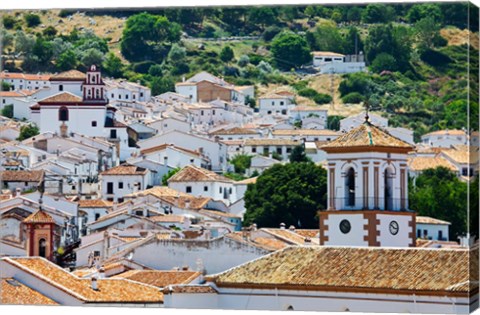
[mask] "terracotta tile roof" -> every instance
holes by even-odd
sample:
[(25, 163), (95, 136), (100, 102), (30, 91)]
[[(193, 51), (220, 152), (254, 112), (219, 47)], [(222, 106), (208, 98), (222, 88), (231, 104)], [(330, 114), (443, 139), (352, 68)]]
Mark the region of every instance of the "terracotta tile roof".
[[(466, 250), (436, 249), (407, 249), (305, 246), (287, 248), (207, 278), (214, 281), (217, 286), (258, 287), (271, 287), (308, 290), (330, 290), (352, 292), (375, 292), (405, 294), (439, 294), (448, 296), (454, 294), (469, 295), (469, 286), (458, 286), (471, 278), (478, 279), (478, 249), (470, 251)], [(469, 268), (469, 262), (476, 265)], [(477, 258), (470, 260), (471, 255)], [(478, 287), (478, 283), (473, 286)]]
[(100, 175), (143, 175), (147, 174), (147, 170), (144, 168), (133, 165), (125, 164), (124, 164), (109, 169), (100, 173)]
[(243, 128), (237, 127), (233, 127), (235, 128), (227, 129), (222, 129), (211, 133), (211, 135), (253, 135), (258, 134), (258, 133), (250, 129)]
[(306, 238), (307, 237), (311, 239), (318, 237), (319, 237), (319, 230), (317, 229), (295, 229), (295, 233), (296, 233)]
[(330, 57), (328, 56), (344, 57), (345, 55), (338, 53), (326, 51), (315, 51), (311, 53), (315, 56), (323, 56)]
[(201, 153), (197, 152), (198, 151), (191, 150), (184, 148), (171, 144), (164, 144), (157, 146), (141, 150), (141, 154), (147, 154), (159, 151), (162, 151), (168, 148), (169, 147), (185, 152), (185, 153), (200, 157), (201, 155), (202, 157)]
[(64, 270), (43, 258), (30, 258), (4, 258), (4, 261), (31, 274), (36, 277), (56, 287), (70, 295), (87, 303), (163, 303), (163, 295), (159, 290), (149, 286), (127, 280), (119, 279), (97, 279), (98, 291), (91, 288), (91, 279), (81, 279), (74, 275)]
[(416, 216), (416, 223), (419, 224), (423, 224), (442, 225), (451, 225), (451, 223), (447, 221), (441, 220), (438, 219), (425, 216)]
[(50, 79), (52, 81), (72, 81), (70, 80), (78, 81), (82, 81), (86, 78), (86, 74), (81, 72), (77, 70), (70, 70), (68, 71), (62, 72), (51, 76)]
[(58, 305), (58, 303), (38, 292), (24, 285), (16, 280), (12, 278), (2, 278), (0, 281), (0, 304), (25, 305)]
[(42, 210), (39, 210), (29, 216), (23, 220), (23, 223), (55, 223), (55, 220), (48, 214)]
[(279, 229), (265, 228), (260, 229), (264, 231), (265, 231), (270, 234), (271, 234), (280, 239), (290, 243), (293, 244), (299, 245), (303, 245), (305, 242), (305, 237), (302, 236), (294, 232), (287, 229)]
[(467, 150), (463, 150), (450, 149), (446, 150), (442, 150), (442, 154), (447, 157), (451, 159), (453, 161), (460, 164), (474, 164), (478, 163), (478, 151), (471, 150), (470, 152)]
[(210, 293), (215, 294), (219, 292), (212, 287), (208, 285), (176, 285), (174, 286), (165, 287), (163, 291), (165, 295), (166, 294), (174, 293), (195, 294), (205, 294)]
[(40, 74), (26, 74), (22, 73), (6, 72), (0, 72), (0, 79), (23, 79), (33, 81), (48, 81), (50, 77), (50, 75)]
[(161, 270), (129, 270), (112, 278), (116, 278), (127, 279), (150, 285), (158, 287), (164, 287), (169, 285), (182, 284), (187, 284), (199, 277), (202, 273), (195, 271), (183, 271), (169, 270), (165, 271)]
[(225, 233), (225, 237), (233, 240), (237, 242), (250, 245), (270, 252), (285, 248), (290, 245), (284, 241), (277, 239), (273, 237), (265, 237), (261, 236), (253, 237), (246, 239), (243, 237), (243, 232), (234, 232), (226, 234)]
[(416, 156), (417, 157), (412, 157), (408, 159), (408, 163), (410, 171), (421, 171), (432, 168), (440, 167), (445, 167), (453, 171), (457, 171), (457, 168), (445, 159), (439, 156), (432, 157)]
[(81, 102), (84, 100), (82, 98), (69, 92), (61, 92), (63, 93), (56, 94), (50, 97), (48, 97), (39, 101), (38, 103), (41, 104), (55, 103), (59, 102), (66, 103), (76, 103)]
[(342, 134), (339, 132), (334, 131), (326, 129), (290, 129), (292, 130), (286, 129), (276, 129), (271, 133), (275, 136), (338, 136)]
[(422, 136), (422, 138), (425, 137), (430, 136), (437, 135), (446, 136), (444, 135), (462, 136), (466, 136), (466, 135), (465, 131), (461, 130), (439, 130), (437, 131), (431, 132), (426, 134)]
[(155, 222), (166, 223), (182, 223), (185, 221), (185, 217), (181, 215), (165, 215), (161, 216), (154, 216), (150, 217), (151, 220)]
[(113, 202), (108, 201), (100, 199), (93, 199), (89, 200), (85, 199), (86, 200), (80, 200), (77, 202), (79, 208), (109, 208), (113, 206)]
[(215, 216), (219, 217), (234, 218), (241, 218), (240, 216), (232, 214), (233, 213), (228, 213), (220, 211), (210, 210), (200, 210), (199, 212), (206, 215), (215, 217)]
[(196, 197), (170, 188), (165, 186), (155, 186), (155, 187), (142, 191), (138, 192), (125, 196), (127, 198), (138, 197), (150, 195), (160, 199), (165, 202), (182, 208), (187, 208), (187, 203), (189, 209), (198, 210), (204, 208), (211, 198), (205, 197)]
[(288, 92), (285, 92), (289, 94), (282, 94), (274, 92), (275, 93), (269, 93), (258, 98), (261, 99), (288, 99), (295, 95)]
[(319, 106), (304, 106), (298, 105), (300, 106), (296, 106), (290, 111), (326, 111), (328, 110), (324, 108)]
[(380, 147), (399, 148), (407, 150), (413, 150), (413, 147), (408, 143), (391, 135), (386, 131), (369, 123), (364, 123), (359, 126), (344, 134), (336, 139), (321, 147), (324, 150), (334, 148), (344, 148), (359, 147), (363, 148), (374, 147)]
[(245, 146), (276, 146), (280, 145), (295, 146), (301, 144), (301, 142), (297, 140), (287, 139), (268, 139), (265, 138), (261, 139), (246, 139), (244, 143)]
[(258, 176), (256, 177), (248, 178), (244, 180), (238, 181), (234, 184), (246, 185), (251, 184), (255, 184), (258, 178)]
[(44, 171), (42, 170), (33, 170), (25, 171), (27, 170), (13, 171), (6, 170), (0, 172), (0, 180), (4, 181), (5, 182), (39, 182), (43, 180), (44, 175)]
[(167, 182), (214, 182), (212, 181), (218, 182), (222, 182), (233, 183), (233, 180), (223, 176), (217, 174), (211, 171), (198, 167), (194, 165), (188, 165), (171, 177)]

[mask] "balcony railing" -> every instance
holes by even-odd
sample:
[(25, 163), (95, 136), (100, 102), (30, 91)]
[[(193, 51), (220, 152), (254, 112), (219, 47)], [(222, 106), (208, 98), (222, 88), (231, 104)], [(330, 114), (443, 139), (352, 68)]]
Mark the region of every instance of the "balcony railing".
[(358, 197), (350, 196), (352, 197), (332, 198), (327, 199), (327, 205), (330, 209), (333, 207), (338, 210), (375, 210), (398, 211), (408, 211), (408, 198), (390, 198), (368, 197)]

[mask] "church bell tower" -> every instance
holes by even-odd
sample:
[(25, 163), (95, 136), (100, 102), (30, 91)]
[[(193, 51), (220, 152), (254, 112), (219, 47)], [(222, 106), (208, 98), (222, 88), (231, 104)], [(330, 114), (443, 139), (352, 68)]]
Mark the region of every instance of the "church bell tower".
[(414, 247), (416, 239), (415, 228), (415, 212), (408, 210), (408, 170), (407, 161), (408, 153), (414, 149), (411, 145), (391, 135), (387, 131), (375, 126), (368, 121), (368, 112), (363, 124), (322, 147), (327, 154), (328, 191), (327, 210), (320, 212), (320, 245), (409, 247)]

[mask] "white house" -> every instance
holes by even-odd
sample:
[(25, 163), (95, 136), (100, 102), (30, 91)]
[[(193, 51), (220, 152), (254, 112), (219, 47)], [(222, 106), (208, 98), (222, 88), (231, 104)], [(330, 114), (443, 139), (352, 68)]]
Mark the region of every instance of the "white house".
[(273, 114), (280, 115), (285, 115), (285, 116), (289, 115), (290, 110), (295, 107), (294, 99), (294, 95), (290, 93), (287, 94), (283, 93), (281, 94), (273, 93), (271, 94), (265, 95), (258, 98), (258, 106), (260, 115), (269, 115)]
[(105, 79), (105, 89), (110, 102), (118, 104), (124, 103), (127, 104), (135, 101), (140, 102), (145, 102), (150, 101), (151, 96), (151, 92), (150, 88), (143, 86), (139, 83), (129, 82), (123, 79), (117, 80)]
[(180, 167), (182, 168), (188, 165), (193, 165), (204, 168), (208, 168), (210, 164), (209, 159), (205, 158), (200, 152), (191, 150), (184, 148), (171, 144), (165, 144), (153, 147), (146, 149), (140, 150), (141, 156), (128, 161), (135, 161), (139, 159), (147, 159), (161, 164), (169, 168), (175, 168)]
[(193, 103), (200, 102), (207, 102), (215, 100), (218, 98), (225, 101), (243, 104), (245, 104), (247, 98), (254, 98), (254, 86), (235, 86), (225, 81), (206, 72), (201, 72), (186, 80), (175, 85), (176, 93), (188, 97)]
[(50, 85), (50, 75), (44, 74), (37, 74), (15, 73), (4, 71), (0, 73), (0, 80), (9, 84), (11, 91), (28, 90), (36, 90), (44, 88), (48, 88)]
[(294, 147), (299, 145), (303, 143), (303, 142), (299, 140), (285, 139), (277, 139), (261, 138), (259, 139), (245, 139), (243, 145), (242, 149), (244, 154), (253, 155), (277, 156), (283, 160), (288, 160), (289, 157)]
[(151, 176), (149, 170), (140, 167), (124, 164), (112, 168), (100, 173), (101, 191), (102, 198), (103, 198), (109, 201), (123, 202), (123, 197), (127, 195), (147, 188), (147, 186), (151, 185)]
[(185, 121), (176, 118), (170, 117), (166, 117), (154, 121), (149, 123), (148, 122), (148, 126), (155, 129), (159, 134), (174, 130), (181, 131), (187, 133), (191, 132), (191, 124), (185, 120)]
[(239, 199), (236, 194), (236, 191), (233, 180), (217, 174), (211, 171), (192, 165), (188, 165), (169, 179), (168, 182), (168, 186), (173, 189), (196, 196), (209, 197), (215, 200), (220, 200), (228, 204), (233, 203)]
[(366, 65), (364, 59), (364, 55), (361, 53), (357, 55), (345, 55), (337, 53), (332, 52), (320, 51), (316, 51), (312, 53), (313, 57), (313, 66), (318, 69), (320, 73), (324, 74), (337, 73), (351, 73), (365, 71), (366, 69)]
[(143, 150), (152, 148), (167, 144), (180, 144), (184, 148), (189, 148), (189, 150), (196, 151), (202, 154), (202, 156), (209, 160), (211, 164), (210, 166), (213, 171), (222, 171), (226, 170), (227, 164), (227, 146), (221, 143), (196, 135), (175, 130), (171, 130), (162, 134), (159, 134), (151, 138), (140, 141), (136, 144)]
[(416, 219), (417, 238), (422, 239), (434, 240), (439, 241), (449, 241), (449, 227), (451, 224), (450, 222), (429, 217), (423, 216), (417, 216)]
[(468, 144), (468, 136), (466, 132), (462, 130), (440, 130), (432, 132), (426, 134), (421, 137), (422, 143), (434, 147), (441, 147), (448, 148), (454, 145), (464, 145)]
[(302, 121), (309, 118), (316, 118), (318, 122), (324, 126), (323, 130), (327, 125), (328, 109), (321, 106), (302, 106), (298, 105), (291, 109), (289, 115), (291, 123), (298, 121)]

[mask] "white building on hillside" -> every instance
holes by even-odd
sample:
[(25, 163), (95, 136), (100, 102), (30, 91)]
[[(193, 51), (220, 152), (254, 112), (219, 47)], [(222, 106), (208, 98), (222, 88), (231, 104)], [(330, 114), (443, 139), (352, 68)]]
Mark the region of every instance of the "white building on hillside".
[(320, 73), (328, 73), (326, 74), (335, 73), (351, 73), (365, 71), (366, 69), (366, 65), (364, 60), (364, 56), (361, 52), (359, 55), (345, 55), (337, 53), (331, 52), (320, 51), (316, 51), (312, 53), (313, 57), (313, 67), (318, 68)]

